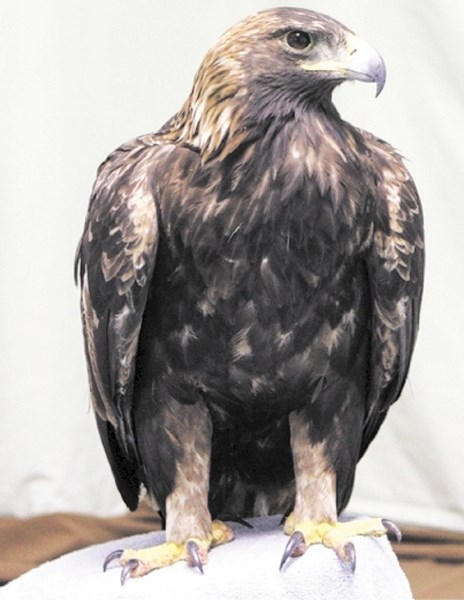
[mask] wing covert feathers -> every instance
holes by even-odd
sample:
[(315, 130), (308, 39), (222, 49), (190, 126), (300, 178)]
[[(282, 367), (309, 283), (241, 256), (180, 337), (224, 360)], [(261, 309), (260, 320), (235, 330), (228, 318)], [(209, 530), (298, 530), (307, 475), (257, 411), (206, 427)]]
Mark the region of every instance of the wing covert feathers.
[[(386, 144), (376, 140), (377, 152), (375, 158), (380, 176), (377, 183), (374, 222), (373, 241), (367, 263), (368, 277), (371, 292), (373, 316), (369, 398), (363, 440), (363, 452), (375, 435), (383, 420), (390, 405), (398, 399), (406, 379), (417, 334), (419, 313), (422, 293), (424, 262), (424, 247), (422, 213), (419, 198), (414, 184), (400, 157)], [(365, 133), (373, 141), (373, 137)]]
[(154, 267), (158, 242), (158, 219), (155, 195), (156, 183), (156, 157), (162, 146), (147, 143), (143, 137), (116, 150), (100, 168), (93, 190), (85, 227), (78, 252), (85, 342), (93, 406), (99, 418), (110, 423), (115, 428), (124, 432), (120, 441), (125, 444), (130, 433), (131, 394), (139, 334), (150, 282)]

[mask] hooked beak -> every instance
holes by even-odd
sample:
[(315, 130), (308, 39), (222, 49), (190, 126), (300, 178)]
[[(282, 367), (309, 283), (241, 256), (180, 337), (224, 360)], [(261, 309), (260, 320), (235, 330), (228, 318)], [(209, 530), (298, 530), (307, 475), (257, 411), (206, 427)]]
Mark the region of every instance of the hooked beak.
[(334, 72), (340, 75), (343, 79), (364, 81), (376, 83), (376, 97), (380, 94), (385, 84), (386, 78), (386, 69), (384, 61), (380, 54), (365, 41), (351, 33), (347, 33), (346, 38), (346, 44), (342, 56), (333, 60), (326, 60), (315, 63), (305, 63), (301, 65), (303, 69), (310, 71), (321, 71)]

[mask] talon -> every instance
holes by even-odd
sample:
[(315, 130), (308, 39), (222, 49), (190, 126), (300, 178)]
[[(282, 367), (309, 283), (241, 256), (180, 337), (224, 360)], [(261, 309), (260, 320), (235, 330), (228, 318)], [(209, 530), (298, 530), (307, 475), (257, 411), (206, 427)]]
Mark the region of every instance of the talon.
[(283, 554), (279, 569), (280, 571), (287, 561), (290, 556), (299, 556), (304, 553), (305, 547), (305, 542), (303, 534), (299, 531), (295, 531), (290, 537)]
[(292, 508), (291, 510), (290, 508), (286, 510), (286, 511), (282, 516), (281, 520), (280, 521), (280, 525), (283, 525), (289, 516), (292, 512)]
[(351, 542), (347, 542), (340, 551), (336, 551), (338, 556), (344, 563), (349, 565), (352, 573), (354, 573), (356, 568), (356, 552), (354, 544)]
[(244, 519), (240, 517), (235, 517), (237, 518), (233, 519), (237, 523), (250, 529), (253, 529), (253, 525)]
[(116, 550), (112, 552), (106, 557), (106, 558), (103, 564), (103, 570), (105, 573), (108, 567), (108, 566), (113, 560), (118, 559), (122, 556), (123, 552), (123, 550)]
[(241, 517), (236, 515), (235, 515), (223, 514), (225, 515), (221, 515), (221, 521), (231, 521), (235, 523), (237, 523), (251, 529), (253, 529), (253, 525)]
[(137, 569), (140, 564), (140, 561), (136, 559), (131, 559), (126, 562), (126, 563), (122, 568), (120, 580), (121, 580), (121, 585), (124, 586), (127, 581), (132, 575), (133, 572)]
[(400, 529), (391, 521), (386, 519), (382, 519), (381, 521), (387, 532), (395, 536), (398, 543), (401, 542), (402, 538), (402, 534)]
[(187, 556), (187, 560), (191, 567), (197, 567), (202, 574), (204, 574), (203, 565), (200, 558), (199, 547), (197, 543), (193, 540), (189, 540), (186, 545)]

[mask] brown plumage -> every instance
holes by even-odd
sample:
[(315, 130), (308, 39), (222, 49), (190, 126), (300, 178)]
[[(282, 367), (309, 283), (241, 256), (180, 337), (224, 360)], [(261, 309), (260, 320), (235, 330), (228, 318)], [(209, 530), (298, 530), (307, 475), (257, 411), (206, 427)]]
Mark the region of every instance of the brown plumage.
[(399, 155), (388, 144), (342, 121), (330, 98), (334, 87), (348, 78), (376, 82), (380, 92), (386, 73), (380, 56), (339, 23), (323, 15), (300, 9), (271, 9), (248, 19), (229, 30), (206, 55), (184, 107), (157, 133), (143, 136), (117, 149), (99, 168), (78, 253), (85, 341), (91, 393), (99, 430), (120, 492), (130, 508), (136, 508), (142, 484), (167, 518), (167, 539), (181, 543), (192, 537), (208, 539), (212, 517), (294, 511), (294, 521), (334, 521), (350, 497), (356, 465), (404, 385), (416, 336), (423, 277), (423, 242), (421, 210), (415, 187)]

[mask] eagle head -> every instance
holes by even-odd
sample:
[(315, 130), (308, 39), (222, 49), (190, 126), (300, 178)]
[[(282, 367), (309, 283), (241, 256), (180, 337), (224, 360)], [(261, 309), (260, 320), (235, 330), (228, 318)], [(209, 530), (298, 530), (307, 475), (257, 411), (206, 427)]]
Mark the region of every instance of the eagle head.
[(385, 63), (379, 53), (342, 24), (327, 16), (310, 10), (295, 8), (275, 8), (260, 12), (240, 22), (228, 30), (207, 53), (195, 78), (191, 94), (184, 106), (170, 125), (180, 132), (180, 139), (199, 149), (204, 159), (216, 155), (218, 151), (229, 153), (256, 127), (274, 117), (283, 118), (300, 110), (308, 110), (311, 106), (330, 104), (333, 89), (344, 80), (357, 80), (376, 83), (377, 96), (381, 91), (386, 79)]

